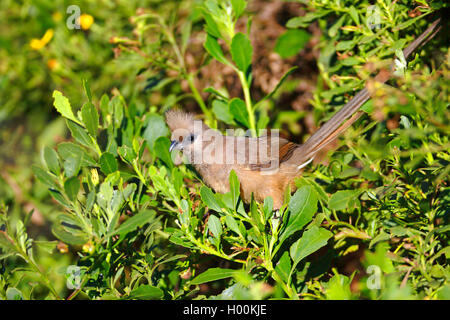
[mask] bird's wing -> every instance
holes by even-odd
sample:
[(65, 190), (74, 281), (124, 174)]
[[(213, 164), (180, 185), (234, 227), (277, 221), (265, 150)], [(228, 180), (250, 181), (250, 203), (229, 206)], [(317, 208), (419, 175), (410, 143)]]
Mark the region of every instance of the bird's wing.
[[(281, 163), (285, 161), (291, 157), (295, 149), (299, 146), (283, 138), (275, 137), (271, 137), (270, 135), (257, 138), (246, 138), (247, 148), (243, 149), (238, 148), (236, 153), (240, 155), (240, 152), (246, 152), (245, 156), (246, 160), (244, 164), (241, 164), (241, 167), (246, 170), (259, 171), (277, 169)], [(249, 147), (251, 144), (256, 144), (257, 148), (253, 145), (253, 147)]]

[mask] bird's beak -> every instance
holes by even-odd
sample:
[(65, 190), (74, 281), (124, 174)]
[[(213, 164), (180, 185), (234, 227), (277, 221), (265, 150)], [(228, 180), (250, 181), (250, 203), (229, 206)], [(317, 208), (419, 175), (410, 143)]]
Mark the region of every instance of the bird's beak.
[(173, 152), (171, 151), (178, 145), (178, 141), (174, 140), (170, 142), (172, 143), (171, 144), (169, 148), (169, 152)]

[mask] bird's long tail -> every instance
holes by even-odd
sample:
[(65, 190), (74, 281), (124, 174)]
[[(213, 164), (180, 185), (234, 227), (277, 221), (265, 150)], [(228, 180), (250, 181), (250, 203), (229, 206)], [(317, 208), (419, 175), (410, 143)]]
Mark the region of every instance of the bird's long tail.
[[(335, 139), (358, 119), (364, 112), (358, 110), (365, 102), (370, 99), (370, 95), (366, 87), (360, 91), (329, 120), (318, 130), (302, 145), (295, 149), (291, 157), (287, 162), (298, 166), (300, 168), (313, 159), (317, 152), (327, 145)], [(431, 39), (439, 32), (442, 27), (441, 22), (441, 18), (438, 18), (418, 37), (405, 49), (403, 50), (403, 54), (406, 60), (417, 48), (422, 46)], [(390, 77), (393, 67), (393, 63), (391, 66), (391, 72), (387, 73), (380, 72), (375, 79), (382, 83), (386, 82)]]

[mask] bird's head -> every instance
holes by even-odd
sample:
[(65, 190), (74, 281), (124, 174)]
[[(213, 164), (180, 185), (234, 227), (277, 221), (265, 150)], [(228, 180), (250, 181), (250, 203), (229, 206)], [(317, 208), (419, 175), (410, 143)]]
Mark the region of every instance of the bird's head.
[[(187, 157), (188, 161), (192, 162), (196, 153), (199, 155), (202, 153), (202, 139), (205, 132), (211, 129), (200, 120), (196, 120), (192, 114), (180, 110), (174, 109), (166, 112), (166, 122), (171, 131), (171, 143), (169, 151), (177, 150), (181, 151), (183, 155)], [(175, 164), (181, 164), (181, 159), (177, 156), (174, 160)]]

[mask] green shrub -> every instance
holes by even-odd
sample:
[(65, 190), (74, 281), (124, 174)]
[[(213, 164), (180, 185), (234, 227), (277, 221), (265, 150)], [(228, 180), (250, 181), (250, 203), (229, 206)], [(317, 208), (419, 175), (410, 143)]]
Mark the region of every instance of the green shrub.
[[(415, 7), (409, 2), (378, 1), (370, 10), (368, 2), (302, 1), (307, 15), (291, 18), (273, 50), (286, 59), (294, 54), (288, 37), (304, 37), (294, 45), (298, 53), (311, 37), (305, 28), (316, 22), (321, 30), (318, 65), (320, 72), (311, 103), (316, 120), (325, 120), (367, 82), (373, 98), (362, 108), (367, 114), (345, 133), (326, 164), (314, 164), (296, 182), (298, 189), (293, 195), (286, 191), (285, 206), (278, 212), (274, 212), (272, 198), (244, 205), (240, 199), (240, 183), (234, 171), (230, 175), (230, 193), (218, 194), (207, 187), (188, 166), (174, 166), (169, 151), (169, 132), (161, 113), (175, 105), (187, 106), (191, 96), (211, 127), (222, 128), (226, 125), (251, 130), (254, 134), (270, 125), (291, 114), (275, 107), (280, 96), (293, 88), (295, 69), (289, 69), (272, 91), (257, 101), (254, 97), (250, 14), (245, 0), (221, 1), (206, 0), (197, 2), (186, 1), (179, 7), (170, 2), (152, 10), (140, 9), (130, 22), (135, 26), (133, 38), (116, 37), (112, 41), (130, 68), (147, 76), (146, 89), (153, 105), (148, 109), (140, 92), (129, 93), (127, 83), (111, 94), (104, 93), (111, 82), (92, 78), (83, 82), (84, 96), (80, 97), (80, 86), (53, 91), (53, 104), (71, 133), (72, 139), (42, 150), (43, 165), (33, 165), (32, 171), (54, 200), (48, 216), (52, 222), (51, 235), (36, 240), (26, 232), (33, 212), (13, 220), (5, 204), (0, 211), (0, 258), (4, 269), (0, 275), (0, 297), (8, 299), (64, 298), (137, 299), (190, 299), (195, 297), (218, 299), (257, 299), (286, 297), (293, 299), (448, 299), (449, 266), (448, 225), (449, 119), (448, 100), (450, 52), (440, 37), (432, 41), (433, 45), (420, 50), (406, 66), (397, 49), (402, 49), (427, 26), (427, 16), (435, 14), (445, 3), (436, 1)], [(201, 69), (217, 62), (231, 69), (242, 89), (240, 96), (231, 96), (227, 88), (199, 87)], [(377, 71), (390, 65), (393, 59), (398, 59), (397, 75), (386, 85), (377, 85), (371, 79)], [(201, 57), (194, 68), (185, 60), (194, 39), (202, 39)], [(66, 253), (69, 248), (76, 258), (47, 258), (56, 250)], [(380, 27), (371, 24), (373, 11), (380, 15)], [(238, 31), (238, 21), (246, 21), (246, 31)], [(23, 279), (34, 279), (35, 287), (30, 288)], [(211, 292), (202, 292), (199, 286), (206, 283)], [(437, 58), (431, 58), (430, 47), (434, 48)], [(125, 18), (134, 13), (123, 9)]]

